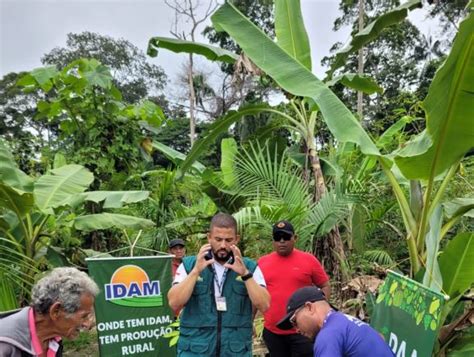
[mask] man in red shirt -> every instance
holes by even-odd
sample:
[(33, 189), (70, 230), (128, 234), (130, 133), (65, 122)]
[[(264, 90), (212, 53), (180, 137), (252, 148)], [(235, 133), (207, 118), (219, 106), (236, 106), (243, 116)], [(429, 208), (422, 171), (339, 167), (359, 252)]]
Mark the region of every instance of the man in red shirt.
[(291, 295), (300, 288), (314, 285), (321, 288), (328, 300), (330, 293), (329, 279), (319, 261), (313, 255), (294, 248), (297, 236), (291, 223), (287, 221), (279, 221), (273, 227), (273, 240), (274, 252), (260, 258), (258, 264), (264, 276), (271, 299), (270, 306), (264, 315), (265, 320), (264, 325), (263, 338), (268, 349), (271, 357), (313, 357), (313, 342), (307, 338), (298, 334), (295, 329), (282, 330), (277, 327), (277, 323), (286, 315), (286, 304)]

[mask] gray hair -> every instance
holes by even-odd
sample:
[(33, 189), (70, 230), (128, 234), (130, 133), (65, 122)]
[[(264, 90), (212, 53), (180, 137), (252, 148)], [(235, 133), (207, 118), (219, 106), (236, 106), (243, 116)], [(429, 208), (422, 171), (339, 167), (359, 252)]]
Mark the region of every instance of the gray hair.
[(74, 313), (81, 307), (81, 296), (84, 294), (89, 294), (95, 297), (99, 293), (99, 289), (97, 285), (86, 273), (82, 272), (75, 268), (67, 267), (62, 267), (54, 269), (36, 283), (33, 287), (32, 292), (31, 305), (36, 313), (46, 314), (54, 303), (60, 302), (63, 309), (68, 313)]

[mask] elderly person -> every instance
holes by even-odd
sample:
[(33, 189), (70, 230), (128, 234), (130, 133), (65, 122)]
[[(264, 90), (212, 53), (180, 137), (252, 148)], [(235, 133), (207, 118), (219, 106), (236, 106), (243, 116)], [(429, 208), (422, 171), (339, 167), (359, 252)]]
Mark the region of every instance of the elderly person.
[(89, 329), (93, 323), (92, 317), (94, 300), (99, 291), (95, 282), (85, 273), (73, 268), (66, 267), (54, 269), (33, 286), (31, 306), (11, 312), (0, 314), (0, 357), (41, 356), (45, 357), (62, 356), (62, 349), (61, 338), (67, 338), (72, 339), (78, 336), (80, 329)]

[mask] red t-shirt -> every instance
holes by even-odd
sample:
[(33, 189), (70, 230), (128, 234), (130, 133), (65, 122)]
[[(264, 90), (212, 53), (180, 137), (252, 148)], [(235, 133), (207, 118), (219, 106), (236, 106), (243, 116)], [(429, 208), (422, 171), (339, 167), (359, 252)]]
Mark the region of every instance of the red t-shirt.
[(286, 314), (286, 307), (289, 297), (299, 288), (312, 285), (321, 286), (325, 284), (329, 279), (320, 263), (316, 257), (308, 253), (295, 249), (289, 256), (281, 256), (274, 252), (264, 256), (259, 259), (258, 264), (264, 276), (267, 288), (271, 297), (271, 301), (269, 309), (264, 314), (265, 321), (264, 327), (274, 333), (284, 335), (297, 333), (295, 329), (287, 330), (280, 330), (275, 326)]

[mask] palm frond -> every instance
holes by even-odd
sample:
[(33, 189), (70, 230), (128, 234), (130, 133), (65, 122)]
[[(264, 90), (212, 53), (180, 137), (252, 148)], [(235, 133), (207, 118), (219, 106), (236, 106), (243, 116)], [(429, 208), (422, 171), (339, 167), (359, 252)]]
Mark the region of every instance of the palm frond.
[(394, 261), (388, 252), (384, 250), (369, 250), (364, 253), (364, 257), (369, 261), (376, 263), (383, 266), (393, 266), (395, 262)]
[(342, 192), (338, 189), (330, 191), (321, 197), (320, 201), (313, 206), (305, 223), (300, 229), (299, 233), (300, 239), (300, 245), (307, 247), (309, 243), (312, 248), (314, 237), (322, 236), (330, 232), (332, 228), (347, 216), (350, 204), (357, 202), (358, 198), (356, 195), (349, 195)]
[(238, 186), (238, 195), (245, 197), (248, 205), (286, 206), (292, 210), (301, 207), (309, 207), (311, 204), (311, 198), (307, 185), (301, 177), (301, 172), (293, 167), (285, 152), (279, 158), (274, 151), (270, 151), (270, 146), (268, 141), (264, 147), (257, 143), (256, 144), (250, 143), (249, 149), (243, 149), (236, 157), (235, 167)]
[(14, 291), (23, 290), (28, 293), (31, 287), (33, 281), (32, 276), (37, 273), (36, 263), (33, 259), (29, 258), (22, 252), (18, 250), (17, 243), (5, 238), (0, 237), (0, 280), (2, 281), (0, 289), (5, 296), (2, 299), (1, 305), (11, 306), (11, 293)]

